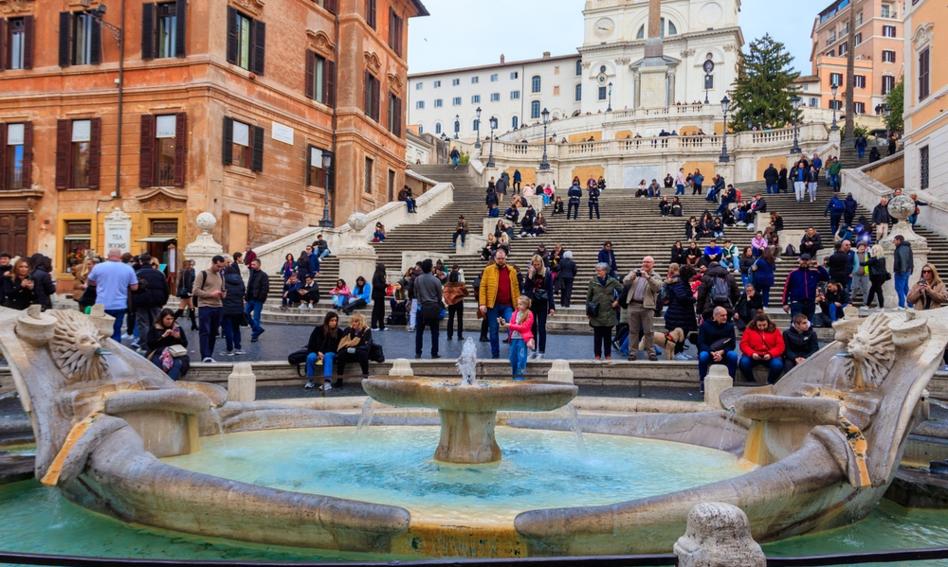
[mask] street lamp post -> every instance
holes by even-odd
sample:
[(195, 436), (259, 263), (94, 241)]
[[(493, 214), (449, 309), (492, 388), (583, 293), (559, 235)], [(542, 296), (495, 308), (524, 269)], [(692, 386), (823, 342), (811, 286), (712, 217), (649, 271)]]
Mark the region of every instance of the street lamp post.
[(722, 143), (722, 148), (719, 160), (720, 163), (728, 163), (730, 160), (727, 148), (727, 119), (729, 110), (730, 100), (726, 95), (721, 101), (721, 105), (724, 117)]
[(539, 165), (539, 171), (550, 171), (550, 164), (548, 160), (547, 145), (547, 130), (550, 113), (545, 107), (542, 112), (542, 116), (544, 129), (543, 142), (543, 154), (542, 159)]
[(711, 79), (712, 75), (708, 72), (705, 76), (705, 98), (704, 103), (705, 105), (709, 104), (709, 87), (711, 83)]
[(613, 83), (609, 81), (608, 86), (608, 103), (607, 112), (612, 112), (612, 104), (611, 106), (613, 87)]
[(492, 116), (489, 121), (490, 129), (490, 138), (489, 153), (488, 160), (486, 166), (487, 168), (491, 168), (496, 167), (493, 158), (493, 152), (494, 132), (498, 125), (498, 120), (496, 116)]
[(802, 150), (799, 145), (799, 120), (797, 115), (802, 99), (798, 96), (794, 96), (791, 100), (794, 111), (793, 124), (794, 138), (792, 147), (790, 151), (791, 154), (801, 154)]
[(476, 111), (476, 118), (475, 122), (476, 130), (476, 141), (474, 147), (475, 149), (479, 149), (483, 146), (481, 146), (479, 131), (480, 133), (480, 118), (482, 110), (479, 106)]
[(331, 152), (323, 151), (322, 156), (322, 165), (326, 175), (323, 214), (323, 218), (319, 221), (319, 226), (323, 228), (333, 228), (334, 224), (330, 212), (330, 199), (332, 194), (334, 177), (333, 168), (333, 156)]
[(832, 123), (831, 130), (835, 131), (839, 129), (837, 118), (837, 103), (838, 85), (834, 82), (832, 85), (831, 90), (833, 98), (833, 119)]
[(454, 127), (454, 139), (457, 140), (459, 139), (459, 134), (461, 125), (460, 124), (460, 119), (459, 115), (456, 114), (455, 118)]

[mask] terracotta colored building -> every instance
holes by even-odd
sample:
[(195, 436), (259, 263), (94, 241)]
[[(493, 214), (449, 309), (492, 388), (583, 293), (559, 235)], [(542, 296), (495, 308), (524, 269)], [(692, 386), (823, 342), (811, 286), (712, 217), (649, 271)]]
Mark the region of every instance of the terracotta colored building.
[(0, 0), (0, 243), (0, 249), (22, 254), (39, 251), (53, 257), (59, 280), (68, 281), (71, 266), (88, 248), (102, 254), (111, 245), (167, 257), (168, 244), (179, 243), (181, 248), (195, 236), (194, 217), (207, 209), (219, 219), (215, 235), (227, 250), (240, 250), (321, 222), (328, 187), (332, 221), (341, 225), (352, 211), (369, 211), (392, 199), (404, 183), (406, 147), (403, 110), (406, 98), (408, 18), (428, 14), (419, 0), (179, 0), (144, 2), (125, 0)]
[[(904, 35), (903, 30), (904, 2), (900, 0), (837, 0), (817, 15), (811, 35), (812, 43), (811, 60), (813, 74), (819, 76), (821, 83), (823, 108), (831, 108), (834, 104), (843, 111), (848, 49), (855, 48), (855, 66), (854, 109), (857, 114), (875, 115), (877, 105), (884, 102), (886, 96), (895, 86), (903, 73), (904, 59), (903, 50)], [(854, 5), (856, 12), (855, 40), (853, 46), (849, 45), (849, 30), (850, 10)], [(835, 104), (830, 90), (834, 83), (840, 86)]]

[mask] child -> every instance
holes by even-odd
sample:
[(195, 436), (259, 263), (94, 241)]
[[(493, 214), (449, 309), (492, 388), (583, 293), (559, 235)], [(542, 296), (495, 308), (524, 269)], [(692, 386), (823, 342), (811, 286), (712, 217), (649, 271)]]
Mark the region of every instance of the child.
[(527, 362), (527, 348), (534, 349), (534, 342), (532, 329), (534, 317), (530, 309), (531, 299), (522, 295), (517, 301), (517, 309), (512, 315), (509, 323), (498, 317), (498, 323), (502, 329), (509, 328), (511, 333), (511, 341), (509, 349), (513, 380), (523, 382), (525, 369)]
[(335, 287), (329, 291), (332, 297), (333, 303), (336, 308), (341, 308), (345, 306), (349, 303), (349, 299), (352, 295), (352, 292), (343, 279), (339, 279)]

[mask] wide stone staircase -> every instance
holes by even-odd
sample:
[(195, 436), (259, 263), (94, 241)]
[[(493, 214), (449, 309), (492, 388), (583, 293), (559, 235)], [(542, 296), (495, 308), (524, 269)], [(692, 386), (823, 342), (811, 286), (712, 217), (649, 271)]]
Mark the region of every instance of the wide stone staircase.
[[(638, 266), (645, 255), (654, 256), (661, 272), (669, 261), (671, 246), (677, 240), (685, 240), (685, 224), (690, 215), (700, 216), (707, 208), (713, 212), (717, 205), (706, 201), (703, 196), (684, 196), (684, 217), (660, 217), (657, 200), (636, 199), (630, 189), (608, 188), (600, 200), (601, 220), (589, 220), (586, 199), (582, 202), (579, 219), (567, 221), (564, 215), (552, 216), (552, 208), (546, 208), (548, 233), (541, 237), (516, 239), (512, 242), (510, 262), (524, 270), (540, 244), (550, 251), (557, 242), (572, 251), (579, 269), (574, 288), (574, 308), (559, 310), (548, 324), (552, 332), (586, 332), (588, 327), (583, 307), (586, 284), (593, 276), (598, 252), (606, 239), (613, 242), (620, 270), (623, 274)], [(485, 217), (484, 190), (466, 167), (436, 166), (417, 166), (416, 171), (439, 181), (454, 183), (454, 202), (421, 224), (403, 226), (389, 232), (385, 243), (373, 244), (381, 262), (385, 263), (390, 274), (400, 268), (402, 251), (417, 250), (450, 255), (449, 263), (462, 266), (468, 283), (478, 275), (485, 265), (479, 255), (454, 255), (450, 240), (459, 214), (465, 215), (472, 234), (479, 234)], [(832, 192), (821, 185), (816, 203), (797, 203), (792, 194), (766, 195), (769, 211), (780, 212), (785, 224), (781, 248), (788, 244), (799, 245), (799, 238), (792, 242), (786, 237), (813, 225), (828, 242), (829, 220), (822, 215)], [(274, 300), (267, 303), (266, 316), (268, 321), (313, 324), (320, 320), (329, 306), (327, 297), (315, 310), (279, 311), (278, 286), (273, 285)], [(926, 229), (918, 229), (919, 233), (927, 237), (932, 249), (931, 261), (944, 273), (948, 273), (948, 240)], [(796, 258), (785, 258), (778, 262), (775, 285), (771, 292), (771, 307), (779, 306), (782, 283), (789, 271), (796, 267)], [(333, 286), (338, 272), (338, 263), (330, 258), (324, 265), (319, 280), (324, 294)], [(743, 227), (730, 227), (724, 235), (740, 248), (749, 245), (755, 232)], [(763, 182), (739, 185), (746, 199), (756, 193), (764, 193)], [(474, 316), (475, 301), (467, 300), (466, 327), (476, 327), (479, 323)], [(856, 216), (871, 216), (867, 207), (861, 207)], [(783, 325), (786, 318), (780, 311), (776, 316)]]

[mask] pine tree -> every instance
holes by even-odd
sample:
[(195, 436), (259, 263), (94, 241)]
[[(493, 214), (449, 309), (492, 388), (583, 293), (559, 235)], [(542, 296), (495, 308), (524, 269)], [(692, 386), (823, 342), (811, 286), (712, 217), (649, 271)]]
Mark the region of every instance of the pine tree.
[(768, 34), (750, 43), (748, 52), (742, 53), (736, 82), (732, 94), (732, 104), (735, 109), (733, 120), (733, 129), (737, 132), (755, 127), (762, 129), (784, 127), (798, 117), (799, 111), (793, 108), (792, 99), (799, 91), (793, 82), (801, 75), (790, 66), (793, 58), (782, 43), (775, 40)]

